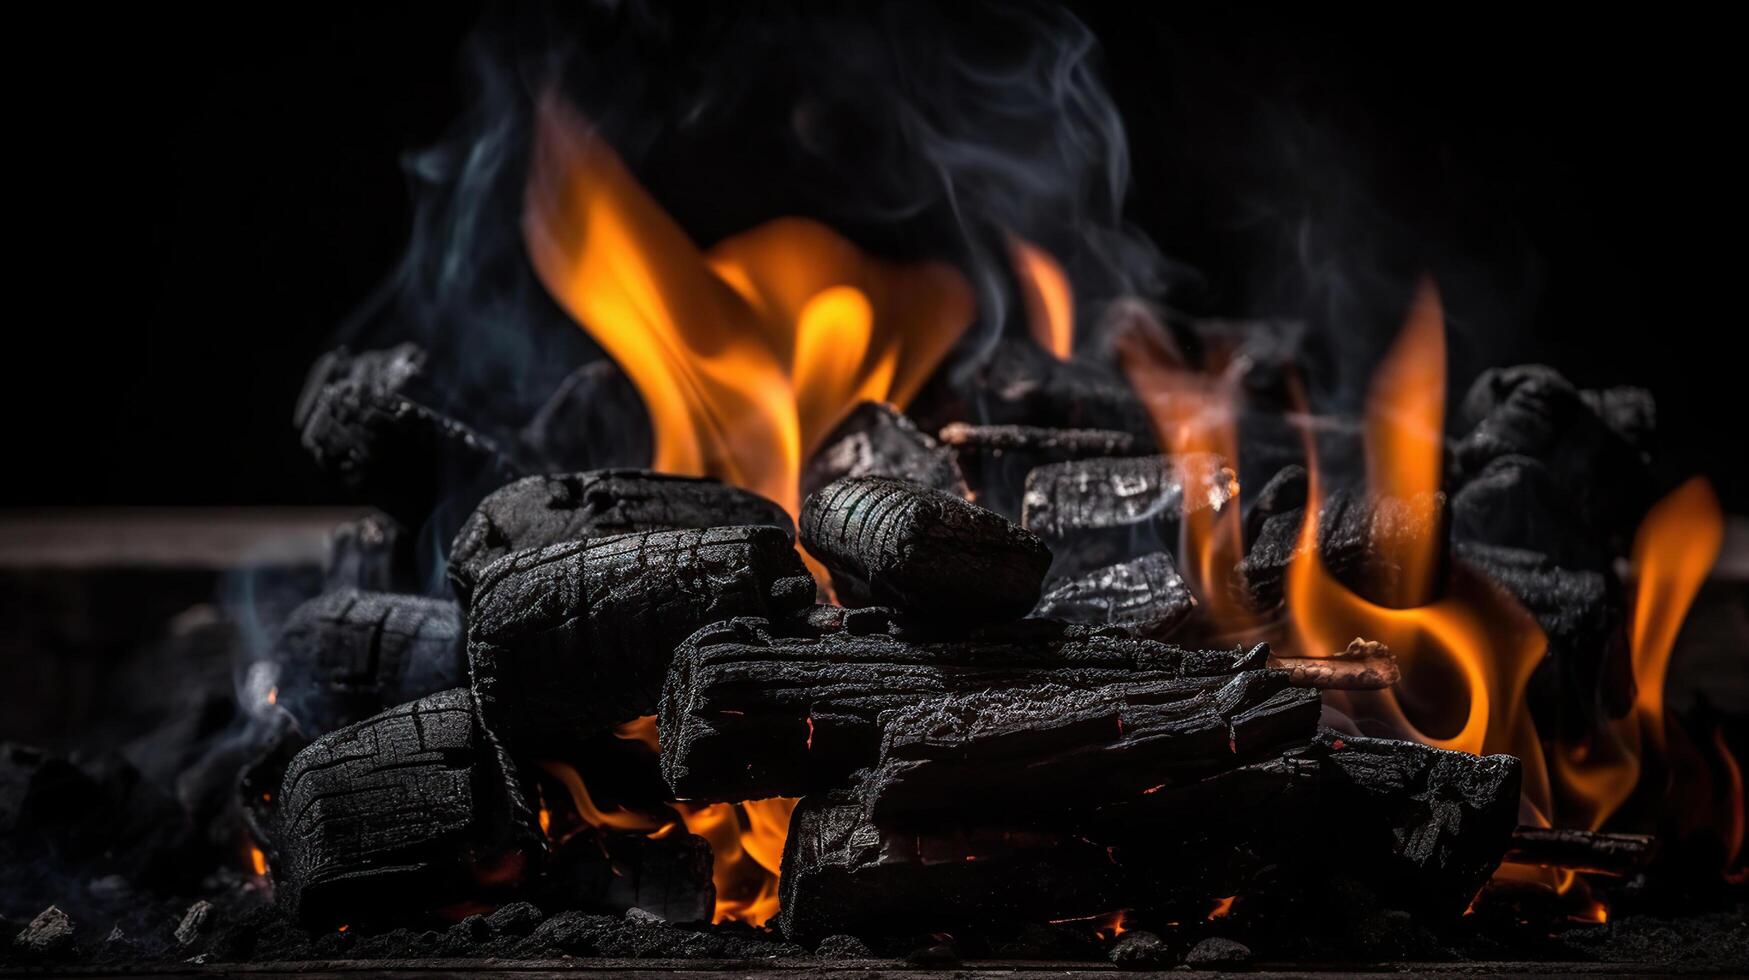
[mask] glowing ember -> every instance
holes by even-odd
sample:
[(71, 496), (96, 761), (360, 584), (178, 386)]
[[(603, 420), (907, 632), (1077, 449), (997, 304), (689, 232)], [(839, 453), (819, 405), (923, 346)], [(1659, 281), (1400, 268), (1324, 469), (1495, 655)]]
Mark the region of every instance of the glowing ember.
[(864, 398), (906, 405), (972, 320), (972, 293), (958, 272), (943, 264), (900, 265), (873, 259), (820, 223), (795, 218), (772, 221), (701, 252), (645, 192), (590, 126), (555, 99), (542, 104), (524, 211), (525, 238), (535, 269), (550, 293), (628, 373), (650, 413), (656, 436), (654, 467), (664, 472), (713, 476), (762, 493), (796, 512), (800, 464), (843, 414)]
[(250, 846), (250, 856), (251, 868), (257, 876), (265, 876), (268, 872), (268, 866), (265, 854), (259, 847)]
[(1227, 896), (1229, 897), (1218, 898), (1214, 907), (1207, 916), (1208, 921), (1223, 918), (1229, 915), (1237, 896)]
[(1037, 344), (1060, 360), (1067, 360), (1073, 351), (1073, 297), (1068, 279), (1056, 261), (1041, 249), (1016, 237), (1009, 242), (1013, 263), (1027, 311), (1029, 328)]

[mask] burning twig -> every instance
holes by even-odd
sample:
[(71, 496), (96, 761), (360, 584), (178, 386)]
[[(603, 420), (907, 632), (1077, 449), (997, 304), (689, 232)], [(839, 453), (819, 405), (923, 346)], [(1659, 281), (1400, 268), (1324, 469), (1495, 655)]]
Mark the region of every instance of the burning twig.
[(1621, 877), (1643, 868), (1649, 864), (1656, 851), (1656, 839), (1649, 835), (1600, 832), (1566, 828), (1548, 828), (1521, 826), (1514, 830), (1504, 860), (1513, 863), (1556, 867), (1571, 871)]
[(1396, 684), (1400, 678), (1400, 667), (1395, 657), (1384, 644), (1356, 637), (1343, 651), (1327, 657), (1284, 657), (1271, 655), (1269, 662), (1271, 667), (1288, 671), (1290, 684), (1303, 687), (1344, 690), (1374, 690), (1388, 688)]

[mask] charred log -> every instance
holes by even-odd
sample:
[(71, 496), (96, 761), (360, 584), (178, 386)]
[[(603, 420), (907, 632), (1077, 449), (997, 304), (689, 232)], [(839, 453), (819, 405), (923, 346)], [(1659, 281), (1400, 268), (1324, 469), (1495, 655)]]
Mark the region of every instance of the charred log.
[(1187, 510), (1221, 509), (1239, 492), (1236, 477), (1218, 458), (1206, 453), (1187, 457), (1101, 457), (1040, 466), (1027, 475), (1021, 513), (1021, 525), (1043, 537), (1057, 555), (1054, 575), (1070, 574), (1117, 561), (1141, 551), (1177, 546), (1177, 528)]
[(1153, 639), (1164, 639), (1189, 617), (1195, 606), (1195, 599), (1166, 552), (1154, 552), (1129, 561), (1100, 568), (1055, 585), (1044, 593), (1033, 612), (1035, 616), (1082, 624), (1110, 626)]
[[(1319, 508), (1316, 540), (1318, 556), (1329, 573), (1357, 592), (1379, 602), (1397, 594), (1403, 585), (1403, 571), (1395, 558), (1432, 542), (1440, 548), (1439, 563), (1445, 562), (1445, 502), (1443, 494), (1409, 499), (1375, 496), (1359, 488), (1341, 488), (1327, 493)], [(1259, 610), (1275, 609), (1283, 600), (1287, 569), (1302, 550), (1301, 532), (1305, 512), (1303, 507), (1265, 517), (1236, 572), (1238, 584), (1248, 601)]]
[(819, 797), (802, 800), (792, 816), (779, 883), (781, 927), (791, 941), (811, 945), (827, 935), (846, 933), (868, 936), (949, 930), (998, 924), (1019, 924), (1095, 915), (1121, 907), (1121, 872), (1103, 848), (1073, 836), (1013, 828), (948, 829), (930, 833), (906, 833), (883, 829), (869, 822), (857, 803)]
[(469, 629), (468, 652), (474, 690), (487, 723), (513, 747), (550, 752), (655, 710), (674, 645), (701, 626), (738, 615), (781, 615), (811, 604), (815, 587), (785, 531), (766, 525), (620, 535), (511, 553), (487, 567), (476, 590)]
[(1573, 569), (1604, 570), (1610, 556), (1601, 537), (1590, 530), (1573, 507), (1572, 492), (1558, 482), (1545, 464), (1530, 457), (1511, 455), (1493, 459), (1454, 494), (1451, 503), (1452, 535), (1455, 541), (1528, 550), (1547, 556), (1554, 565)]
[(421, 918), (446, 904), (498, 894), (529, 870), (540, 851), (533, 820), (510, 761), (480, 724), (466, 689), (438, 693), (321, 737), (292, 760), (281, 791), (279, 897), (290, 913), (311, 926)]
[(883, 827), (940, 824), (947, 813), (973, 819), (993, 806), (1005, 815), (1024, 814), (1046, 821), (1082, 809), (1136, 797), (1256, 759), (1281, 746), (1306, 743), (1316, 730), (1322, 702), (1316, 690), (1289, 687), (1285, 674), (1253, 669), (1228, 677), (1145, 680), (1089, 689), (1053, 685), (1001, 688), (932, 697), (881, 715), (882, 740), (879, 764), (861, 780), (861, 793), (872, 821)]
[(1656, 851), (1656, 839), (1648, 835), (1597, 832), (1574, 829), (1521, 826), (1512, 832), (1510, 846), (1504, 857), (1506, 862), (1554, 867), (1577, 872), (1621, 877), (1649, 866)]
[(837, 480), (851, 477), (878, 476), (903, 480), (964, 498), (969, 494), (954, 453), (920, 430), (907, 416), (882, 402), (863, 401), (827, 436), (803, 473), (801, 484), (803, 496), (810, 495)]
[(454, 602), (407, 595), (347, 590), (325, 594), (298, 606), (287, 620), (273, 654), (279, 669), (279, 700), (308, 734), (319, 734), (363, 718), (394, 705), (463, 684), (465, 669), (460, 614)]
[(680, 644), (663, 690), (660, 718), (663, 773), (678, 798), (729, 802), (774, 796), (795, 796), (843, 784), (851, 772), (878, 762), (881, 714), (935, 695), (1050, 685), (1092, 689), (1113, 683), (1224, 676), (1264, 666), (1268, 650), (1192, 651), (1110, 632), (1048, 624), (1003, 636), (944, 641), (920, 641), (885, 633), (829, 632), (817, 637), (776, 636), (766, 622), (740, 620), (703, 629)]
[(603, 358), (582, 366), (567, 376), (519, 434), (527, 454), (539, 461), (542, 471), (562, 473), (596, 469), (649, 466), (655, 439), (647, 411), (635, 386), (613, 360)]
[(839, 481), (808, 497), (803, 504), (800, 525), (802, 544), (829, 570), (840, 601), (848, 605), (891, 604), (921, 615), (973, 623), (1022, 618), (1038, 601), (1041, 584), (1051, 561), (1050, 551), (1036, 536), (994, 513), (950, 495), (893, 479), (865, 477)]
[(1151, 444), (1126, 431), (954, 423), (940, 429), (941, 441), (952, 447), (978, 504), (1009, 517), (1018, 519), (1028, 473), (1040, 466), (1072, 460), (1146, 454)]
[(391, 350), (352, 355), (342, 347), (318, 361), (308, 378), (294, 417), (304, 446), (320, 465), (354, 491), (408, 527), (421, 527), (441, 502), (463, 514), (489, 491), (521, 474), (491, 439), (415, 398), (424, 358), (410, 344)]
[(502, 487), (485, 498), (461, 528), (452, 546), (449, 569), (452, 587), (464, 603), (470, 601), (476, 582), (487, 565), (512, 552), (609, 536), (649, 531), (741, 525), (770, 525), (793, 535), (794, 523), (779, 505), (754, 493), (709, 479), (669, 475), (640, 470), (605, 470), (579, 473), (529, 477)]

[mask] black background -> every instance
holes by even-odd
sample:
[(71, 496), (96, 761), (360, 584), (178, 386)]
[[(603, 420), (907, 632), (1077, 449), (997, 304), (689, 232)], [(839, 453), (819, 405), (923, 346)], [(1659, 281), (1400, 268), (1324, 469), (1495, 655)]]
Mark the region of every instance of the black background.
[[(1513, 360), (1546, 359), (1585, 384), (1644, 383), (1658, 394), (1669, 478), (1694, 469), (1711, 473), (1733, 510), (1747, 511), (1740, 272), (1743, 197), (1730, 31), (1685, 19), (1523, 19), (1523, 14), (1460, 8), (1441, 16), (1356, 10), (1288, 15), (1073, 5), (1104, 43), (1107, 77), (1130, 128), (1135, 178), (1131, 215), (1175, 258), (1203, 274), (1188, 303), (1201, 313), (1270, 312), (1285, 264), (1278, 202), (1342, 209), (1361, 187), (1351, 231), (1373, 215), (1413, 232), (1519, 300), (1485, 351), (1454, 351), (1454, 373)], [(460, 49), (478, 11), (437, 5), (350, 4), (279, 9), (86, 11), (17, 27), (13, 39), (32, 59), (11, 88), (15, 259), (3, 381), (10, 462), (0, 505), (311, 503), (339, 499), (298, 450), (288, 417), (301, 376), (339, 321), (387, 274), (405, 243), (410, 209), (398, 157), (437, 138), (463, 102)], [(1308, 162), (1281, 122), (1325, 149)]]

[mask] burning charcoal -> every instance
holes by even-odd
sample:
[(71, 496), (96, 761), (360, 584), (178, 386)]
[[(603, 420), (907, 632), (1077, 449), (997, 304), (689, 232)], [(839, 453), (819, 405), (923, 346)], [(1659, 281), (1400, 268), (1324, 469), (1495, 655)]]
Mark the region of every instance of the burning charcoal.
[(329, 556), (324, 575), (324, 591), (355, 589), (367, 592), (417, 592), (418, 588), (414, 573), (410, 542), (404, 530), (387, 515), (373, 514), (337, 526), (331, 536)]
[(1196, 601), (1166, 552), (1155, 552), (1130, 561), (1101, 568), (1053, 586), (1042, 596), (1032, 615), (1075, 623), (1111, 626), (1145, 637), (1164, 640), (1192, 613)]
[(1313, 657), (1281, 657), (1272, 655), (1269, 660), (1269, 667), (1286, 671), (1290, 682), (1298, 686), (1342, 690), (1376, 690), (1392, 687), (1400, 678), (1400, 666), (1390, 650), (1381, 643), (1355, 638), (1346, 649), (1329, 656)]
[(1464, 401), (1464, 417), (1474, 427), (1456, 446), (1457, 459), (1464, 473), (1479, 474), (1490, 461), (1509, 455), (1530, 457), (1542, 461), (1572, 510), (1585, 525), (1621, 544), (1651, 501), (1652, 487), (1643, 447), (1652, 412), (1649, 395), (1621, 390), (1585, 395), (1554, 370), (1541, 364), (1486, 370), (1472, 386)]
[(297, 607), (287, 620), (273, 654), (280, 668), (277, 701), (285, 706), (308, 733), (320, 734), (400, 703), (461, 684), (464, 672), (461, 616), (454, 602), (407, 595), (348, 590), (324, 594)]
[(1603, 542), (1587, 528), (1573, 508), (1571, 493), (1556, 481), (1544, 464), (1530, 457), (1512, 455), (1495, 458), (1456, 492), (1451, 501), (1452, 537), (1458, 541), (1525, 549), (1548, 556), (1553, 563), (1568, 568), (1603, 569), (1609, 559)]
[(1574, 829), (1520, 826), (1512, 833), (1510, 848), (1503, 857), (1506, 862), (1559, 868), (1576, 872), (1620, 877), (1645, 868), (1651, 861), (1656, 850), (1656, 839), (1648, 835), (1597, 832)]
[(309, 739), (283, 705), (275, 704), (256, 711), (256, 724), (266, 732), (257, 738), (254, 755), (242, 767), (237, 777), (236, 794), (240, 812), (251, 843), (263, 849), (262, 860), (267, 863), (278, 848), (275, 839), (280, 788), (286, 771), (292, 761), (309, 743)]
[(579, 908), (588, 911), (642, 909), (673, 923), (710, 922), (715, 906), (715, 889), (712, 878), (712, 853), (709, 843), (699, 836), (675, 832), (657, 840), (636, 834), (601, 834), (594, 840), (571, 841), (549, 865), (537, 901), (544, 899), (546, 907)]
[(1219, 677), (1264, 666), (1268, 650), (1192, 651), (1109, 632), (1047, 623), (1007, 636), (948, 641), (918, 641), (883, 633), (830, 632), (813, 638), (779, 636), (759, 620), (737, 620), (698, 631), (676, 649), (662, 697), (660, 720), (663, 775), (678, 798), (725, 802), (802, 794), (842, 784), (849, 774), (878, 761), (881, 713), (942, 693), (1052, 684), (1076, 688), (1187, 677)]
[(848, 477), (879, 476), (903, 480), (964, 498), (969, 493), (953, 452), (917, 428), (908, 417), (885, 403), (868, 401), (860, 403), (824, 440), (803, 474), (801, 488), (805, 497), (834, 481)]
[(1028, 340), (1002, 339), (991, 348), (985, 360), (964, 377), (955, 379), (953, 371), (942, 371), (913, 404), (913, 416), (935, 428), (957, 419), (978, 418), (997, 425), (1053, 426), (1124, 431), (1147, 441), (1152, 439), (1152, 421), (1130, 388), (1113, 369), (1090, 361), (1060, 361)]
[(1090, 916), (1122, 907), (1119, 871), (1102, 848), (1076, 837), (1009, 828), (950, 829), (920, 834), (884, 830), (868, 822), (860, 806), (823, 797), (803, 799), (792, 815), (779, 881), (781, 926), (790, 941), (813, 945), (831, 934), (853, 932), (864, 937), (939, 931)]
[(1039, 466), (1074, 460), (1147, 454), (1150, 443), (1124, 431), (952, 423), (940, 429), (940, 441), (952, 447), (977, 501), (980, 505), (1011, 518), (1018, 518), (1027, 475)]
[(423, 360), (403, 348), (352, 355), (343, 348), (324, 356), (311, 371), (294, 416), (305, 446), (321, 467), (339, 477), (346, 485), (408, 527), (421, 527), (441, 502), (464, 514), (487, 492), (520, 474), (492, 441), (413, 396)]
[(1037, 537), (993, 513), (956, 497), (894, 479), (865, 477), (839, 481), (808, 497), (801, 508), (801, 540), (809, 552), (830, 570), (839, 599), (846, 605), (892, 604), (921, 615), (965, 622), (985, 622), (1020, 618), (1034, 607), (1052, 555)]
[(1377, 884), (1381, 890), (1417, 909), (1452, 916), (1460, 914), (1501, 861), (1517, 821), (1522, 766), (1516, 758), (1505, 755), (1477, 756), (1403, 741), (1354, 737), (1326, 731), (1318, 737), (1321, 761), (1316, 823), (1343, 844), (1329, 858), (1341, 868)]
[(639, 470), (607, 470), (570, 474), (529, 477), (504, 486), (485, 498), (459, 531), (450, 554), (449, 575), (457, 596), (468, 603), (478, 578), (488, 565), (511, 552), (608, 536), (648, 531), (738, 525), (771, 525), (793, 535), (794, 523), (779, 505), (756, 494), (709, 479), (660, 474)]
[(455, 690), (432, 695), (322, 737), (298, 755), (289, 768), (281, 792), (279, 901), (296, 917), (313, 927), (401, 918), (418, 919), (443, 906), (466, 899), (484, 900), (517, 881), (540, 850), (533, 819), (508, 758), (478, 721), (469, 691)]
[(1454, 551), (1459, 562), (1505, 589), (1536, 619), (1548, 642), (1546, 658), (1532, 679), (1533, 700), (1544, 716), (1542, 722), (1563, 734), (1578, 735), (1591, 731), (1599, 719), (1599, 708), (1605, 717), (1618, 717), (1632, 705), (1635, 690), (1627, 643), (1625, 602), (1615, 578), (1602, 572), (1560, 568), (1541, 555), (1525, 550), (1459, 542)]
[[(1370, 598), (1393, 595), (1403, 577), (1392, 556), (1402, 554), (1406, 544), (1445, 540), (1444, 496), (1436, 494), (1431, 501), (1374, 496), (1359, 488), (1341, 488), (1327, 494), (1319, 510), (1317, 552), (1328, 571), (1347, 586)], [(1304, 508), (1297, 508), (1265, 518), (1236, 572), (1241, 588), (1252, 605), (1261, 610), (1273, 609), (1282, 602), (1287, 569), (1299, 551)]]
[(1053, 574), (1068, 574), (1117, 561), (1139, 552), (1177, 544), (1176, 529), (1187, 507), (1197, 510), (1222, 508), (1238, 494), (1238, 483), (1231, 470), (1210, 454), (1185, 457), (1156, 456), (1088, 459), (1040, 466), (1027, 475), (1022, 506), (1021, 525), (1043, 537), (1057, 556)]
[(704, 625), (738, 615), (781, 615), (811, 604), (815, 587), (785, 531), (768, 525), (658, 531), (572, 542), (510, 554), (486, 567), (475, 592), (467, 646), (474, 688), (488, 724), (510, 745), (526, 751), (554, 752), (577, 740), (654, 711), (673, 649), (683, 638)]
[(1005, 814), (1026, 813), (1046, 822), (1070, 809), (1126, 800), (1254, 759), (1274, 746), (1306, 742), (1315, 732), (1322, 705), (1317, 691), (1288, 687), (1284, 674), (1255, 669), (1229, 677), (1137, 681), (1084, 690), (1055, 685), (993, 689), (932, 697), (881, 715), (882, 739), (879, 765), (862, 778), (860, 791), (871, 819), (882, 828), (941, 822), (944, 812), (973, 817), (993, 806)]
[(614, 361), (604, 358), (582, 366), (568, 376), (522, 431), (520, 438), (526, 449), (542, 463), (543, 471), (560, 473), (607, 468), (648, 466), (655, 441), (646, 408), (631, 381)]

